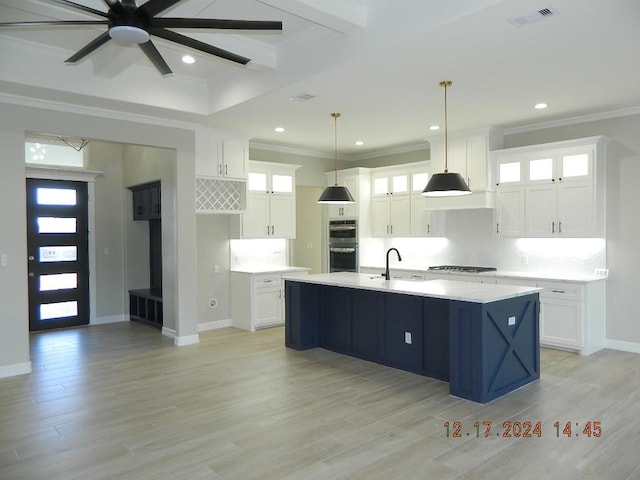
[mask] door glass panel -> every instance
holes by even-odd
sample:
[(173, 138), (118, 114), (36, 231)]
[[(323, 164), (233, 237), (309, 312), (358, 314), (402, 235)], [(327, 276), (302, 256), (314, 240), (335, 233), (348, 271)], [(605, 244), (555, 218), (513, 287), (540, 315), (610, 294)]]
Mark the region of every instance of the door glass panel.
[(392, 191), (395, 193), (406, 193), (408, 190), (408, 179), (407, 175), (392, 176)]
[(76, 189), (70, 189), (42, 188), (37, 188), (36, 193), (37, 204), (42, 205), (76, 205)]
[(582, 154), (562, 156), (562, 177), (589, 176), (589, 155), (586, 153)]
[(428, 182), (429, 177), (429, 173), (417, 173), (412, 175), (412, 192), (421, 192), (426, 186)]
[(281, 175), (274, 174), (272, 177), (272, 191), (282, 193), (293, 193), (293, 177), (290, 175)]
[(37, 217), (38, 229), (38, 233), (76, 233), (76, 218), (50, 217)]
[(45, 320), (76, 316), (78, 315), (77, 301), (69, 301), (65, 302), (61, 302), (45, 304), (40, 304), (40, 319)]
[(529, 180), (551, 180), (553, 177), (553, 162), (551, 158), (546, 158), (544, 159), (539, 159), (530, 161), (529, 166)]
[(46, 246), (44, 247), (39, 247), (39, 262), (60, 262), (77, 261), (77, 246)]
[(379, 195), (388, 193), (387, 184), (387, 178), (385, 177), (383, 178), (375, 178), (374, 181), (374, 194)]
[(267, 192), (267, 173), (261, 173), (249, 172), (248, 177), (248, 189), (252, 191), (258, 191)]
[(509, 163), (504, 163), (500, 164), (499, 169), (499, 183), (519, 182), (521, 178), (520, 166), (520, 162), (511, 162)]
[(48, 291), (68, 289), (73, 289), (77, 288), (77, 273), (66, 273), (62, 274), (40, 275), (40, 291)]

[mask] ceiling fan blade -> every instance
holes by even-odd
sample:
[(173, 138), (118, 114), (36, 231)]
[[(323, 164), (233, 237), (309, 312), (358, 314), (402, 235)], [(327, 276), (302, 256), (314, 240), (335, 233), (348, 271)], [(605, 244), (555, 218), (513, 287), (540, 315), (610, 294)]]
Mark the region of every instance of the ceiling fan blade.
[(169, 66), (164, 60), (159, 52), (155, 46), (151, 41), (147, 41), (149, 42), (139, 44), (140, 47), (149, 59), (154, 65), (161, 74), (165, 75), (173, 73)]
[(96, 38), (72, 56), (65, 60), (65, 63), (74, 63), (82, 59), (112, 39), (107, 31)]
[(108, 14), (104, 12), (67, 0), (49, 0), (62, 5), (79, 9), (84, 11), (90, 13), (103, 17), (108, 18)]
[(109, 21), (105, 20), (85, 21), (77, 21), (72, 20), (68, 21), (42, 21), (22, 22), (18, 22), (0, 23), (0, 27), (36, 27), (57, 26), (80, 25), (107, 25)]
[(164, 39), (219, 57), (244, 65), (248, 63), (250, 59), (202, 42), (162, 28), (150, 28), (149, 33)]
[(149, 0), (138, 8), (138, 12), (150, 18), (164, 11), (174, 5), (182, 1), (183, 0)]
[(215, 29), (253, 30), (282, 30), (282, 21), (255, 21), (241, 20), (219, 19), (183, 18), (151, 18), (150, 25), (154, 27), (165, 28), (192, 28)]
[(123, 14), (127, 13), (123, 6), (121, 2), (118, 0), (104, 0), (105, 4), (109, 7), (109, 9), (117, 13)]

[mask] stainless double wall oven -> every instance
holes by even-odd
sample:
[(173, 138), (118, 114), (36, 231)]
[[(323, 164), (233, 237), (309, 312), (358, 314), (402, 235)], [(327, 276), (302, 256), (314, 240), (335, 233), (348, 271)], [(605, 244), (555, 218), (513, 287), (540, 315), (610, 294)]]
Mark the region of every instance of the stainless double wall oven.
[(351, 220), (331, 220), (329, 223), (329, 244), (328, 251), (329, 271), (334, 272), (343, 271), (358, 272), (358, 243), (357, 220), (353, 219)]

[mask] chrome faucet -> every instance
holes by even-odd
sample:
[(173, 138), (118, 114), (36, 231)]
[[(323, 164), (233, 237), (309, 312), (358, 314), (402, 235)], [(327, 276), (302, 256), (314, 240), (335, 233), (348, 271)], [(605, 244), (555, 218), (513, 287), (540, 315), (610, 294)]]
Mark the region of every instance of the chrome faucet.
[(398, 261), (402, 261), (402, 259), (399, 252), (396, 248), (391, 248), (387, 250), (386, 255), (386, 267), (385, 271), (384, 276), (386, 280), (390, 280), (389, 263), (389, 255), (391, 251), (395, 251), (397, 255), (398, 259)]

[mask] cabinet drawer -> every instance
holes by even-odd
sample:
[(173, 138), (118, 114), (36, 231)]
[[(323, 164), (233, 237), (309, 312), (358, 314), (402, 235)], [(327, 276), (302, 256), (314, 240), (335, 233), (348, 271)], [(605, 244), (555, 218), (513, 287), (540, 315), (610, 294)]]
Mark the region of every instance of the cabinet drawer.
[(541, 298), (551, 298), (571, 300), (580, 301), (582, 298), (582, 287), (581, 285), (562, 282), (538, 282), (537, 286), (544, 289), (541, 293)]
[(281, 274), (262, 274), (260, 275), (254, 275), (252, 279), (252, 284), (253, 288), (274, 288), (272, 287), (280, 288), (281, 284)]

